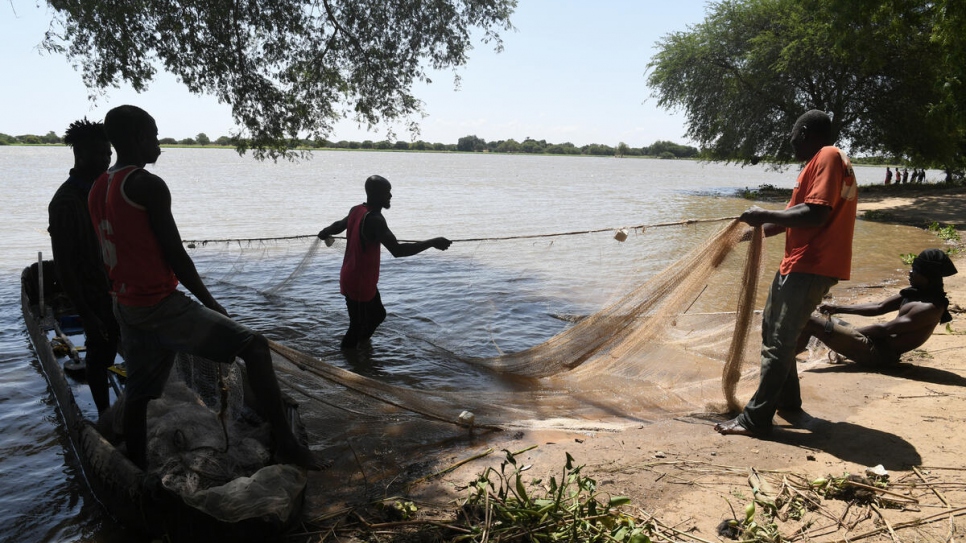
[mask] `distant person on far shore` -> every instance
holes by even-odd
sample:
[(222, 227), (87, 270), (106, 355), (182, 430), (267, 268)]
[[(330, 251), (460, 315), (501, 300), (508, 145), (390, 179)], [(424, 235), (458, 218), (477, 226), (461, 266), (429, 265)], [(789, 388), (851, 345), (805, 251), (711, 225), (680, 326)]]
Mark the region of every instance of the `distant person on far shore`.
[(110, 166), (111, 147), (102, 123), (90, 122), (85, 118), (69, 124), (63, 142), (72, 148), (75, 162), (67, 180), (59, 187), (48, 206), (49, 226), (55, 269), (59, 281), (81, 319), (85, 335), (85, 364), (87, 381), (98, 412), (102, 413), (110, 407), (108, 368), (115, 362), (119, 335), (118, 325), (114, 317), (110, 282), (102, 262), (99, 242), (91, 222), (87, 197), (95, 180)]
[[(956, 274), (957, 270), (945, 251), (938, 249), (928, 249), (921, 252), (913, 261), (909, 275), (909, 287), (882, 301), (855, 305), (842, 306), (831, 304), (822, 304), (818, 310), (828, 317), (811, 316), (799, 341), (799, 352), (804, 351), (810, 338), (815, 337), (836, 353), (852, 360), (860, 365), (876, 368), (886, 368), (899, 364), (901, 355), (923, 345), (930, 337), (939, 324), (950, 322), (952, 318), (948, 311), (949, 302), (944, 291), (943, 278)], [(885, 323), (856, 327), (830, 316), (836, 314), (850, 314), (864, 316), (878, 316), (898, 311), (895, 318)]]
[(887, 170), (884, 182), (885, 185), (890, 185), (893, 177), (893, 173), (890, 168), (890, 167), (887, 166)]
[(381, 245), (385, 247), (395, 258), (412, 256), (431, 248), (447, 250), (451, 243), (447, 238), (440, 237), (414, 242), (399, 242), (388, 226), (381, 210), (389, 209), (392, 196), (390, 182), (380, 175), (372, 175), (365, 182), (366, 202), (353, 207), (346, 217), (327, 226), (318, 233), (319, 238), (328, 241), (332, 236), (345, 231), (347, 244), (340, 274), (340, 291), (345, 298), (350, 323), (341, 343), (342, 350), (351, 350), (365, 346), (379, 325), (384, 321), (386, 314), (377, 286), (379, 277)]
[(909, 172), (908, 168), (904, 168), (903, 171), (902, 182), (903, 184), (907, 184), (909, 180)]

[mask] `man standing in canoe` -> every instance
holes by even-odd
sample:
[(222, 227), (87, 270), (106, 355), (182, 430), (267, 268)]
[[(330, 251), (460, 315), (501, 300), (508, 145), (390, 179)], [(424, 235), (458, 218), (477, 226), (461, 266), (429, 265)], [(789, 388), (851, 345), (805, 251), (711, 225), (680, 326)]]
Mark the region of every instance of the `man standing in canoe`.
[[(93, 223), (100, 239), (103, 259), (113, 283), (116, 315), (120, 326), (128, 371), (122, 427), (129, 457), (142, 468), (146, 467), (146, 419), (148, 402), (161, 396), (177, 351), (229, 364), (237, 357), (245, 361), (248, 377), (256, 400), (267, 416), (276, 446), (275, 458), (277, 462), (294, 464), (310, 469), (321, 468), (311, 451), (297, 440), (287, 422), (267, 340), (263, 337), (229, 318), (225, 309), (212, 297), (183, 246), (179, 231), (171, 212), (171, 196), (167, 185), (161, 178), (143, 169), (145, 165), (155, 163), (160, 154), (156, 121), (143, 109), (128, 105), (110, 109), (105, 118), (106, 133), (117, 154), (116, 164), (97, 179), (90, 193), (89, 204)], [(177, 288), (179, 282), (199, 300), (192, 300)]]
[(811, 110), (799, 117), (792, 130), (791, 141), (796, 159), (806, 163), (799, 175), (789, 203), (784, 210), (774, 211), (753, 207), (738, 218), (751, 226), (762, 226), (766, 235), (786, 234), (784, 257), (774, 278), (763, 313), (760, 383), (755, 393), (738, 417), (716, 425), (715, 430), (722, 434), (762, 436), (770, 432), (776, 410), (800, 411), (802, 402), (796, 365), (797, 342), (812, 313), (832, 286), (850, 277), (853, 235), (857, 203), (857, 184), (850, 160), (843, 151), (831, 145), (834, 141), (830, 117), (822, 111)]
[(113, 314), (110, 283), (101, 259), (98, 239), (92, 226), (88, 206), (88, 196), (94, 182), (110, 165), (111, 147), (102, 123), (92, 123), (85, 118), (71, 124), (65, 132), (64, 143), (71, 147), (74, 155), (74, 165), (67, 180), (59, 187), (48, 206), (50, 236), (57, 278), (81, 319), (85, 335), (85, 364), (87, 381), (97, 410), (101, 414), (111, 406), (107, 370), (115, 361), (119, 336), (118, 325)]
[(451, 243), (448, 239), (441, 237), (415, 242), (399, 242), (388, 226), (381, 209), (389, 209), (392, 196), (390, 182), (381, 176), (372, 174), (365, 182), (366, 202), (353, 207), (347, 216), (320, 231), (318, 237), (325, 240), (346, 230), (347, 245), (340, 275), (340, 290), (345, 298), (350, 322), (340, 346), (344, 350), (355, 349), (365, 344), (385, 318), (386, 314), (377, 286), (380, 267), (380, 246), (385, 246), (395, 258), (411, 256), (432, 248), (445, 251)]

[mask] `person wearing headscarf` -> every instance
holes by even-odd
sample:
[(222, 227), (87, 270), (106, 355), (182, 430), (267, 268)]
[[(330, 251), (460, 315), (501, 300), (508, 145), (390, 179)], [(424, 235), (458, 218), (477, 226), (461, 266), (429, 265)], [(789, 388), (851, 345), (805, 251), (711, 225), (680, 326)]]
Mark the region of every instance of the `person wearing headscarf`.
[[(946, 253), (940, 249), (928, 249), (921, 252), (913, 261), (909, 275), (910, 286), (882, 301), (862, 304), (842, 306), (831, 304), (822, 304), (818, 310), (825, 315), (811, 317), (798, 344), (800, 352), (804, 350), (811, 337), (815, 337), (834, 352), (864, 366), (879, 368), (894, 366), (899, 363), (901, 355), (923, 345), (931, 336), (937, 326), (953, 320), (948, 311), (949, 302), (944, 291), (943, 278), (956, 274), (957, 269)], [(837, 314), (849, 314), (865, 316), (879, 316), (898, 310), (895, 318), (887, 322), (859, 327), (855, 327), (830, 315)]]

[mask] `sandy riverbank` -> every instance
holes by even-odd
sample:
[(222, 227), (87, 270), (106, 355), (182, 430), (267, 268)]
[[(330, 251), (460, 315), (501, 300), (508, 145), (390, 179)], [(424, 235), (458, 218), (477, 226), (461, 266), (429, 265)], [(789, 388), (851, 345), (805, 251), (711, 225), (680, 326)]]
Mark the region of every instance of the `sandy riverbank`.
[[(603, 494), (629, 496), (633, 501), (626, 511), (652, 517), (682, 533), (673, 539), (717, 541), (716, 525), (736, 512), (741, 515), (753, 496), (748, 480), (749, 470), (798, 474), (810, 479), (829, 475), (862, 474), (867, 467), (882, 465), (890, 474), (892, 489), (910, 503), (904, 508), (876, 509), (839, 500), (825, 500), (802, 521), (788, 520), (776, 524), (785, 539), (806, 527), (800, 538), (824, 541), (852, 540), (871, 532), (870, 540), (949, 540), (966, 529), (966, 517), (958, 517), (956, 508), (966, 504), (966, 364), (966, 257), (960, 252), (953, 257), (961, 273), (945, 281), (954, 319), (949, 328), (941, 327), (922, 348), (904, 356), (900, 368), (885, 374), (863, 371), (850, 364), (830, 365), (823, 352), (812, 353), (812, 360), (800, 359), (799, 369), (806, 417), (792, 422), (776, 418), (777, 429), (769, 440), (719, 435), (712, 430), (716, 417), (695, 413), (621, 432), (491, 435), (481, 447), (518, 451), (537, 445), (519, 456), (520, 462), (534, 465), (527, 474), (533, 479), (558, 475), (568, 453), (585, 466), (583, 473), (597, 480)], [(877, 192), (860, 197), (859, 214), (871, 209), (892, 221), (920, 225), (936, 222), (954, 225), (966, 239), (966, 188), (947, 190)], [(453, 514), (455, 499), (465, 494), (458, 489), (489, 466), (498, 467), (503, 455), (498, 452), (467, 463), (434, 481), (418, 485), (407, 498), (415, 500), (422, 516)], [(846, 303), (879, 298), (895, 289), (896, 277), (882, 279), (888, 288), (849, 288)], [(908, 528), (903, 525), (939, 513), (941, 521)], [(462, 459), (455, 457), (440, 459), (440, 470)], [(768, 478), (780, 484), (781, 475), (767, 474)]]

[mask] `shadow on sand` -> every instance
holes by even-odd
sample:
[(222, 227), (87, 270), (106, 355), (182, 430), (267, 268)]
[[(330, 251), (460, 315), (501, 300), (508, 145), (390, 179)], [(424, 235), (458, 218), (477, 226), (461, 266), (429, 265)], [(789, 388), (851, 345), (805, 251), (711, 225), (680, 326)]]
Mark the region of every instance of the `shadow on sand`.
[(902, 363), (896, 366), (879, 370), (861, 366), (854, 363), (847, 362), (842, 364), (836, 364), (820, 367), (805, 369), (800, 371), (814, 373), (860, 373), (879, 374), (932, 384), (965, 387), (966, 383), (966, 378), (956, 373), (932, 367), (915, 365), (908, 363)]
[(846, 422), (834, 422), (814, 417), (802, 411), (792, 415), (779, 415), (778, 419), (784, 419), (788, 424), (776, 424), (768, 440), (776, 442), (823, 451), (845, 461), (869, 467), (881, 464), (888, 470), (906, 470), (912, 466), (921, 464), (922, 459), (913, 445), (896, 435)]

